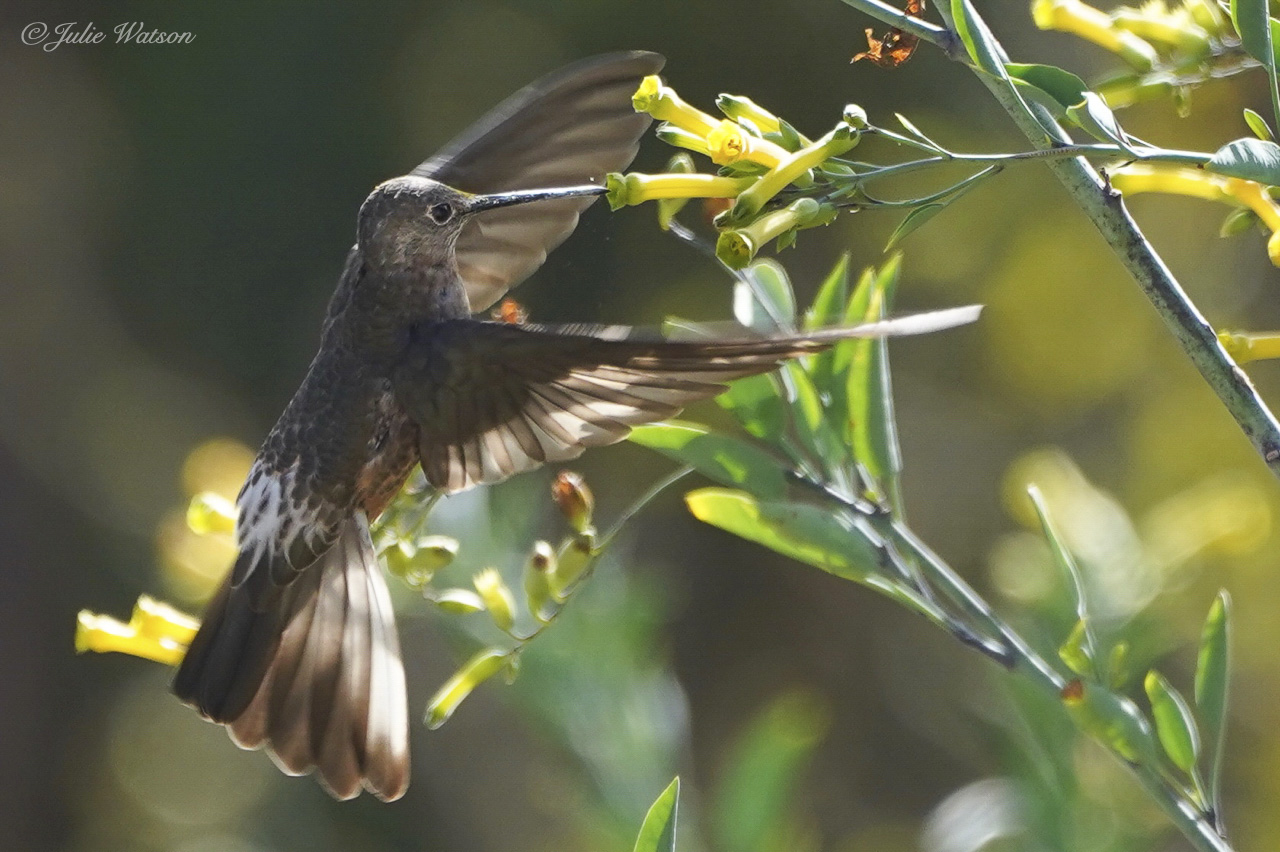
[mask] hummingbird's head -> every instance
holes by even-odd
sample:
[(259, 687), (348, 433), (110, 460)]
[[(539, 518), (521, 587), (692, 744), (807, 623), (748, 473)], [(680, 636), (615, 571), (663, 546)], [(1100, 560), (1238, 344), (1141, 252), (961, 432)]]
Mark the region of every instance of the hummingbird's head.
[(385, 265), (414, 266), (436, 262), (452, 254), (457, 237), (465, 223), (476, 214), (503, 207), (565, 197), (603, 194), (605, 188), (595, 185), (486, 194), (469, 194), (431, 179), (415, 175), (407, 175), (387, 181), (375, 188), (362, 205), (359, 213), (357, 234), (358, 244), (368, 259)]

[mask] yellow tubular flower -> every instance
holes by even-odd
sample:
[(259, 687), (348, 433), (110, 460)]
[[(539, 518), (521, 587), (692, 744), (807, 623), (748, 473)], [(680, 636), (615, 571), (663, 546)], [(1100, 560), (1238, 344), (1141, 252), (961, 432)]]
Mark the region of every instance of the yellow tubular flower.
[(717, 99), (717, 106), (725, 116), (731, 119), (745, 119), (751, 122), (761, 131), (765, 133), (775, 133), (780, 131), (781, 127), (778, 117), (774, 115), (748, 98), (741, 96), (726, 94), (720, 94)]
[(1218, 340), (1237, 364), (1244, 364), (1253, 361), (1280, 358), (1280, 333), (1254, 334), (1240, 332), (1222, 331), (1218, 333)]
[(823, 210), (821, 205), (812, 198), (802, 198), (783, 208), (769, 212), (742, 228), (722, 232), (717, 241), (716, 256), (729, 267), (735, 269), (744, 268), (765, 244), (794, 228), (800, 228), (821, 223)]
[(143, 595), (137, 599), (129, 625), (138, 635), (160, 641), (167, 640), (182, 646), (189, 645), (201, 625), (199, 620), (179, 611), (167, 603)]
[(708, 156), (712, 155), (705, 137), (694, 134), (668, 123), (664, 123), (655, 129), (655, 136), (665, 143)]
[(832, 157), (840, 156), (855, 146), (861, 137), (851, 126), (842, 123), (811, 145), (786, 156), (772, 169), (739, 195), (734, 205), (728, 212), (725, 222), (732, 225), (748, 221), (760, 211), (765, 204), (791, 183)]
[(231, 534), (234, 530), (237, 513), (234, 502), (214, 492), (206, 491), (195, 495), (188, 504), (187, 515), (187, 523), (190, 529), (198, 535), (206, 535), (214, 533)]
[(76, 653), (90, 651), (100, 653), (119, 652), (173, 666), (179, 665), (185, 655), (187, 646), (170, 639), (139, 635), (132, 625), (127, 625), (113, 618), (83, 610), (78, 614), (75, 641)]
[(664, 84), (660, 77), (652, 75), (643, 79), (632, 99), (633, 106), (636, 111), (647, 113), (660, 121), (666, 121), (691, 133), (704, 137), (716, 126), (717, 119), (685, 103), (674, 90)]
[(1189, 14), (1175, 15), (1162, 10), (1145, 8), (1141, 10), (1122, 8), (1112, 11), (1111, 18), (1118, 29), (1132, 33), (1147, 41), (1165, 44), (1195, 56), (1206, 56), (1211, 48), (1209, 33), (1193, 21)]
[(1032, 7), (1033, 18), (1037, 27), (1043, 30), (1055, 30), (1069, 33), (1079, 36), (1117, 54), (1129, 64), (1142, 71), (1150, 70), (1157, 59), (1157, 51), (1143, 39), (1133, 33), (1115, 27), (1110, 16), (1103, 12), (1078, 0), (1033, 0)]
[(488, 568), (477, 573), (473, 579), (474, 586), (495, 624), (505, 632), (510, 632), (514, 625), (515, 602), (512, 593), (496, 569)]
[(1203, 170), (1187, 167), (1144, 164), (1133, 164), (1112, 172), (1110, 178), (1112, 187), (1126, 195), (1153, 192), (1190, 196), (1212, 201), (1231, 203), (1234, 199), (1228, 188), (1229, 179)]
[(612, 173), (606, 176), (606, 198), (612, 210), (653, 200), (672, 198), (734, 198), (757, 181), (756, 177), (735, 178), (700, 173), (651, 175), (639, 173), (620, 174)]
[(722, 121), (706, 135), (707, 148), (712, 161), (718, 165), (728, 165), (744, 160), (754, 162), (772, 168), (789, 155), (785, 149), (775, 143), (750, 135), (734, 122), (726, 119)]

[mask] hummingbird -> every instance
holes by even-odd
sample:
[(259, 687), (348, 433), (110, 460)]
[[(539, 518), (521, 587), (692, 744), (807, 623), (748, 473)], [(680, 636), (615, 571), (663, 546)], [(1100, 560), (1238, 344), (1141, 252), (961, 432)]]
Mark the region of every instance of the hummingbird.
[(977, 309), (952, 309), (866, 325), (772, 338), (669, 341), (623, 326), (509, 324), (474, 317), (535, 270), (574, 228), (580, 213), (601, 194), (604, 174), (629, 165), (650, 118), (634, 111), (630, 99), (642, 78), (661, 70), (663, 57), (640, 51), (599, 56), (570, 65), (514, 94), (421, 166), (374, 189), (358, 210), (356, 236), (321, 327), (319, 348), (299, 388), (264, 441), (237, 499), (236, 560), (211, 602), (173, 681), (174, 692), (246, 748), (266, 748), (283, 772), (296, 775), (315, 772), (326, 791), (343, 800), (367, 790), (386, 802), (403, 796), (409, 781), (408, 711), (404, 673), (391, 601), (369, 530), (418, 465), (430, 485), (446, 495), (493, 482), (624, 439), (631, 426), (671, 417), (687, 404), (719, 394), (731, 379), (771, 371), (786, 359), (823, 350), (848, 337), (929, 332), (973, 320)]

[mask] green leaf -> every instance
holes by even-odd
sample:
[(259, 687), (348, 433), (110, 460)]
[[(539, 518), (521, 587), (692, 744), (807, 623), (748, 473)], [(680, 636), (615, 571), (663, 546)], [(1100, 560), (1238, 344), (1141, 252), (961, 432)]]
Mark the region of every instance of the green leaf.
[(1234, 210), (1227, 214), (1219, 228), (1219, 237), (1226, 238), (1236, 236), (1249, 230), (1256, 223), (1260, 221), (1256, 214), (1251, 209), (1242, 207)]
[(979, 51), (979, 46), (975, 38), (975, 30), (979, 30), (966, 0), (951, 0), (951, 13), (956, 31), (965, 47), (968, 54), (978, 67), (990, 71), (991, 69), (985, 68), (983, 60), (984, 54)]
[(1172, 763), (1184, 772), (1191, 773), (1195, 767), (1199, 756), (1200, 740), (1191, 711), (1182, 697), (1158, 672), (1153, 670), (1148, 672), (1144, 682), (1144, 687), (1152, 708), (1152, 716), (1160, 743)]
[(1048, 543), (1055, 562), (1072, 585), (1077, 620), (1083, 632), (1082, 651), (1095, 666), (1099, 658), (1097, 642), (1092, 633), (1083, 580), (1076, 562), (1062, 541), (1050, 518), (1042, 494), (1037, 486), (1032, 485), (1027, 488), (1028, 494), (1041, 525), (1042, 531)]
[(1267, 66), (1274, 67), (1274, 62), (1269, 17), (1268, 0), (1230, 0), (1230, 13), (1232, 22), (1241, 40), (1241, 44), (1250, 56)]
[(786, 364), (783, 368), (793, 395), (790, 405), (792, 429), (797, 442), (806, 456), (817, 464), (831, 481), (842, 484), (846, 476), (842, 467), (851, 460), (847, 443), (842, 440), (837, 426), (829, 419), (828, 405), (818, 391), (813, 381), (802, 364), (793, 361)]
[(744, 492), (726, 489), (708, 488), (694, 491), (686, 495), (686, 502), (692, 514), (701, 521), (843, 578), (865, 583), (879, 567), (882, 540), (862, 518), (805, 503), (790, 501), (763, 502)]
[(734, 317), (745, 326), (767, 334), (792, 327), (795, 319), (796, 307), (794, 292), (784, 266), (771, 259), (761, 259), (750, 264), (740, 272), (743, 279), (734, 286)]
[(749, 724), (733, 743), (713, 801), (713, 819), (717, 847), (735, 852), (768, 852), (785, 847), (785, 840), (790, 834), (793, 802), (799, 780), (829, 728), (830, 720), (828, 705), (821, 697), (810, 692), (797, 690), (785, 693), (772, 701)]
[(787, 420), (785, 404), (779, 393), (775, 378), (770, 375), (760, 375), (736, 380), (730, 384), (729, 390), (715, 398), (718, 405), (731, 413), (748, 433), (780, 448), (784, 446)]
[(1067, 115), (1084, 130), (1099, 140), (1112, 142), (1131, 153), (1135, 153), (1126, 135), (1120, 126), (1113, 112), (1100, 95), (1094, 92), (1085, 91), (1082, 102), (1067, 109)]
[(1018, 78), (1011, 78), (1011, 81), (1025, 102), (1033, 103), (1041, 107), (1057, 120), (1061, 121), (1067, 118), (1067, 109), (1055, 97), (1036, 86)]
[(1243, 110), (1243, 116), (1246, 123), (1258, 138), (1265, 141), (1273, 141), (1274, 136), (1266, 120), (1258, 113), (1251, 109), (1247, 108)]
[(1131, 763), (1156, 765), (1156, 753), (1150, 725), (1136, 704), (1128, 699), (1092, 682), (1072, 681), (1064, 691), (1063, 700), (1069, 714), (1081, 730)]
[[(888, 358), (887, 338), (850, 340), (851, 359), (847, 385), (849, 441), (855, 457), (884, 493), (897, 515), (902, 511), (899, 484), (902, 461), (897, 435)], [(859, 322), (875, 321), (887, 315), (896, 289), (901, 256), (891, 257), (872, 280)]]
[(836, 324), (840, 319), (849, 296), (849, 252), (841, 254), (835, 265), (819, 287), (812, 303), (805, 315), (804, 329), (811, 330)]
[[(804, 327), (808, 330), (832, 326), (840, 323), (849, 295), (849, 253), (843, 253), (822, 284), (805, 316)], [(810, 357), (807, 362), (809, 374), (819, 393), (830, 402), (833, 396), (836, 356), (833, 348)], [(840, 420), (832, 420), (838, 427)]]
[(1067, 639), (1058, 649), (1059, 656), (1073, 673), (1085, 679), (1096, 680), (1096, 675), (1094, 662), (1087, 644), (1087, 634), (1085, 622), (1078, 620)]
[(1060, 107), (1060, 111), (1064, 111), (1082, 102), (1085, 94), (1089, 89), (1086, 83), (1077, 75), (1055, 66), (1036, 64), (1006, 63), (1005, 68), (1011, 78), (1025, 83), (1048, 94)]
[[(1215, 748), (1214, 774), (1215, 776), (1225, 735), (1230, 665), (1230, 597), (1224, 589), (1219, 594), (1211, 606), (1202, 630), (1195, 675), (1194, 694), (1196, 705), (1207, 734)], [(1213, 790), (1217, 788), (1216, 783), (1212, 783)]]
[(1273, 142), (1252, 138), (1241, 138), (1224, 145), (1212, 156), (1206, 165), (1209, 170), (1223, 175), (1257, 181), (1269, 186), (1280, 184), (1280, 146)]
[(903, 239), (923, 225), (948, 206), (944, 203), (930, 203), (912, 209), (900, 223), (891, 235), (885, 247), (885, 251), (890, 251)]
[(783, 497), (786, 490), (786, 479), (779, 461), (767, 452), (736, 438), (713, 432), (698, 424), (677, 421), (636, 426), (629, 437), (631, 441), (654, 450), (683, 464), (693, 467), (704, 475), (722, 484), (741, 488), (760, 498), (775, 499)]
[(680, 782), (678, 775), (652, 804), (647, 813), (636, 840), (633, 852), (674, 852), (675, 848)]

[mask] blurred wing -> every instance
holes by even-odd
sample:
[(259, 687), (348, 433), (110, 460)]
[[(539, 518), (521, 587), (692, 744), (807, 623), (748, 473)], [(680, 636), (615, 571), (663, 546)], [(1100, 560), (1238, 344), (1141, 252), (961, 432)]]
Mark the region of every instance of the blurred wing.
[(689, 403), (719, 394), (728, 380), (770, 371), (787, 358), (824, 350), (842, 339), (933, 330), (976, 319), (976, 310), (961, 309), (860, 327), (822, 330), (808, 335), (769, 339), (679, 342), (648, 338), (626, 327), (526, 326), (458, 319), (416, 327), (406, 358), (391, 374), (397, 398), (420, 427), (419, 453), (424, 473), (433, 486), (449, 493), (500, 480), (548, 462), (576, 458), (586, 448), (624, 440), (632, 426), (671, 417)]
[[(665, 60), (659, 54), (635, 51), (597, 56), (568, 66), (518, 91), (411, 173), (472, 193), (489, 193), (603, 182), (606, 172), (623, 170), (635, 156), (641, 136), (650, 123), (649, 116), (635, 113), (630, 100), (643, 77), (659, 72)], [(592, 196), (495, 209), (478, 215), (464, 227), (457, 244), (457, 260), (473, 313), (486, 309), (543, 263), (548, 253), (571, 234), (581, 212), (595, 200)]]

